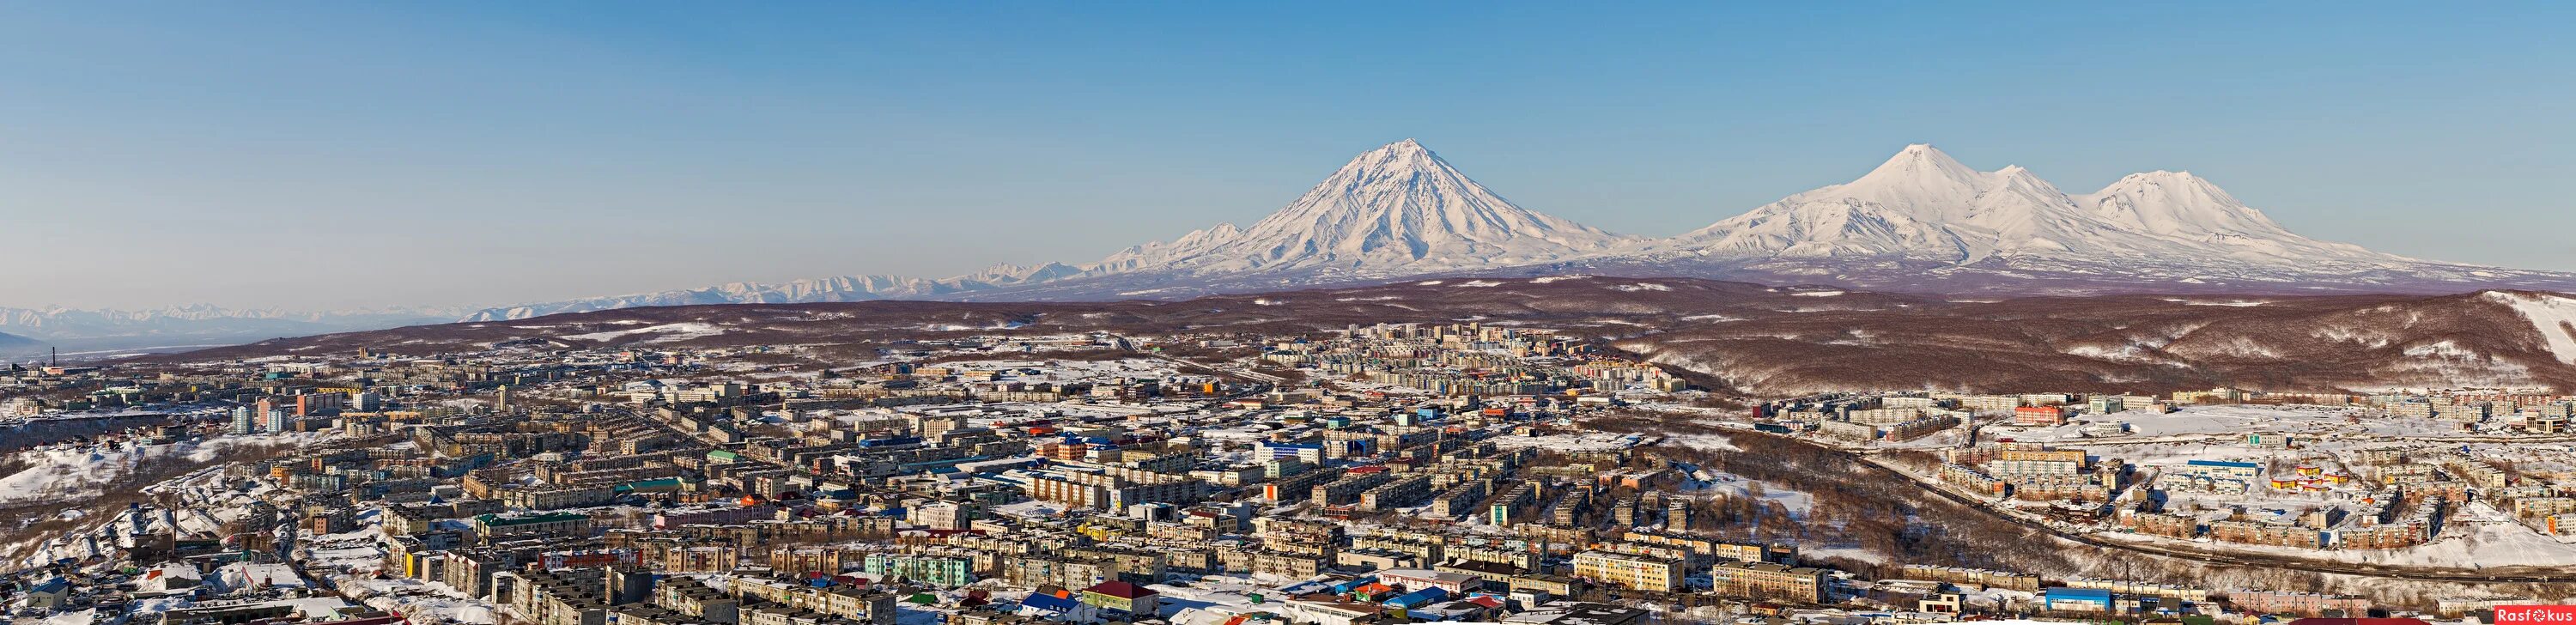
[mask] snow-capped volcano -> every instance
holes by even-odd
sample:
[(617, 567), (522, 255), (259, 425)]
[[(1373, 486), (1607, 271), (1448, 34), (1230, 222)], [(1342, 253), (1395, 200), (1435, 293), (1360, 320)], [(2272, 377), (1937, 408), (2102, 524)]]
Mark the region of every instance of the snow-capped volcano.
[(1241, 230), (1228, 223), (1186, 235), (1170, 244), (1134, 247), (1092, 266), (1112, 272), (1151, 269), (1196, 274), (1259, 272), (1321, 272), (1355, 274), (1412, 273), (1430, 270), (1508, 266), (1551, 262), (1608, 251), (1628, 241), (1617, 235), (1517, 206), (1480, 185), (1411, 138), (1360, 154), (1288, 206)]
[(2161, 170), (2128, 175), (2095, 193), (2072, 198), (2095, 219), (2112, 227), (2140, 232), (2240, 259), (2297, 263), (2333, 262), (2419, 264), (2423, 261), (2374, 252), (2351, 244), (2320, 241), (2294, 234), (2200, 176)]
[(1987, 263), (2022, 265), (2055, 261), (2172, 263), (2208, 266), (2223, 273), (2258, 267), (2314, 269), (2318, 263), (2354, 268), (2381, 268), (2422, 262), (2342, 244), (2321, 242), (2293, 234), (2207, 181), (2187, 173), (2157, 172), (2130, 175), (2093, 194), (2071, 196), (2024, 168), (2013, 165), (1989, 172), (1976, 171), (1929, 145), (1912, 145), (1853, 182), (1803, 192), (1691, 233), (1649, 246), (1651, 250), (1720, 258), (1891, 258), (1965, 266)]

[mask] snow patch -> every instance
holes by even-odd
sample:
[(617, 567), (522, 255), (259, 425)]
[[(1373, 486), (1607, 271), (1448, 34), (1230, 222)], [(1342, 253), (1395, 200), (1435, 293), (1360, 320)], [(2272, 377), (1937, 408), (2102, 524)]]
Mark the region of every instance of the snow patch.
[(2443, 340), (2437, 342), (2409, 347), (2402, 352), (2407, 356), (2420, 357), (2428, 357), (2482, 359), (2483, 355), (2475, 351), (2462, 347), (2450, 340)]
[(637, 334), (657, 334), (649, 340), (657, 342), (684, 340), (722, 334), (725, 330), (712, 324), (699, 322), (682, 322), (625, 330), (607, 331), (558, 337), (564, 339), (591, 341), (604, 341)]

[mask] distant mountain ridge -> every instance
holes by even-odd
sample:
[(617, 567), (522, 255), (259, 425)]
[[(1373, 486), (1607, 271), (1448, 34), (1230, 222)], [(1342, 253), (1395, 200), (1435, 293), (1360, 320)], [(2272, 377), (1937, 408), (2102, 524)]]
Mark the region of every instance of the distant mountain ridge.
[(38, 340), (12, 334), (0, 333), (0, 349), (8, 349), (12, 350), (36, 346), (40, 344)]
[(1614, 234), (1515, 205), (1471, 179), (1411, 138), (1360, 154), (1292, 203), (1245, 229), (1226, 222), (1167, 241), (1136, 245), (1089, 264), (1005, 265), (945, 280), (859, 276), (582, 299), (481, 311), (465, 320), (487, 321), (645, 305), (857, 301), (876, 299), (1007, 300), (1099, 300), (1138, 297), (1167, 298), (1324, 285), (1355, 285), (1429, 275), (1521, 276), (1578, 273), (1666, 276), (1845, 286), (1913, 292), (2027, 294), (2149, 292), (2348, 292), (2449, 293), (2491, 288), (2576, 290), (2576, 275), (2420, 260), (2299, 236), (2202, 177), (2186, 172), (2156, 171), (2131, 174), (2093, 193), (2072, 195), (2019, 166), (1976, 171), (1926, 143), (1908, 146), (1855, 181), (1800, 193), (1676, 237), (1657, 239)]
[[(468, 311), (450, 308), (408, 309), (368, 309), (322, 312), (304, 312), (269, 309), (237, 309), (205, 305), (189, 305), (143, 310), (48, 308), (0, 308), (0, 331), (35, 344), (57, 345), (65, 350), (178, 348), (253, 341), (272, 338), (449, 322)], [(3, 338), (0, 347), (14, 347)]]

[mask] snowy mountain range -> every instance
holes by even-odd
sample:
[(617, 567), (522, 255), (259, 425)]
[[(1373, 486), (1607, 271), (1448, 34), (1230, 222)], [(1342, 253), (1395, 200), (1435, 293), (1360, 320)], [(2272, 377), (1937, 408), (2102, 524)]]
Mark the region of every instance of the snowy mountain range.
[(2297, 235), (2199, 175), (2166, 171), (2132, 174), (2090, 194), (2069, 194), (2021, 166), (1979, 172), (1929, 145), (1911, 145), (1852, 182), (1806, 191), (1679, 236), (1659, 239), (1618, 235), (1514, 205), (1409, 138), (1360, 154), (1292, 203), (1247, 228), (1222, 223), (1175, 239), (1129, 247), (1094, 263), (1005, 266), (942, 280), (860, 276), (585, 299), (482, 311), (466, 320), (485, 321), (641, 305), (926, 299), (975, 300), (1084, 300), (1173, 297), (1373, 282), (1436, 274), (1518, 276), (1592, 272), (1832, 285), (1916, 292), (2031, 294), (2162, 291), (2272, 293), (2329, 292), (2449, 293), (2494, 288), (2576, 289), (2576, 275), (2418, 260)]
[[(1290, 204), (1247, 227), (1221, 223), (1168, 241), (1139, 244), (1086, 264), (1001, 265), (946, 279), (857, 275), (576, 299), (464, 312), (462, 321), (481, 322), (645, 306), (859, 301), (885, 299), (1076, 301), (1189, 296), (1372, 284), (1428, 275), (1531, 276), (1580, 274), (1683, 277), (1846, 287), (1914, 293), (2024, 295), (2142, 292), (2270, 294), (2354, 292), (2452, 294), (2490, 288), (2576, 291), (2576, 274), (2515, 270), (2408, 258), (2299, 236), (2199, 175), (2162, 171), (2132, 174), (2090, 194), (2069, 194), (2018, 165), (1980, 172), (1927, 145), (1911, 145), (1852, 182), (1805, 191), (1672, 238), (1626, 237), (1521, 207), (1475, 181), (1411, 138), (1361, 153)], [(51, 341), (69, 337), (122, 337), (138, 344), (193, 337), (281, 336), (458, 319), (438, 311), (379, 311), (369, 314), (307, 314), (191, 308), (143, 313), (0, 309), (0, 330)]]
[(1689, 233), (1583, 263), (1592, 270), (1620, 272), (1650, 271), (1766, 282), (1806, 282), (1910, 292), (2030, 294), (2034, 293), (2181, 292), (2293, 293), (2334, 292), (2448, 293), (2491, 287), (2564, 290), (2576, 284), (2576, 275), (2506, 269), (2408, 258), (2297, 235), (2199, 175), (2161, 170), (2129, 175), (2094, 193), (2070, 195), (2018, 165), (1987, 172), (1969, 168), (1929, 145), (1912, 145), (1853, 182), (1803, 192)]
[(2185, 172), (2160, 171), (2130, 175), (2093, 194), (2070, 195), (2018, 165), (1984, 173), (1971, 169), (1931, 146), (1912, 145), (1856, 181), (1801, 193), (1659, 244), (1655, 248), (1696, 254), (1738, 257), (1898, 257), (1969, 266), (1991, 259), (2185, 260), (2214, 266), (2311, 267), (2320, 262), (2374, 267), (2404, 266), (2423, 262), (2372, 252), (2353, 245), (2320, 242), (2293, 234), (2204, 179)]

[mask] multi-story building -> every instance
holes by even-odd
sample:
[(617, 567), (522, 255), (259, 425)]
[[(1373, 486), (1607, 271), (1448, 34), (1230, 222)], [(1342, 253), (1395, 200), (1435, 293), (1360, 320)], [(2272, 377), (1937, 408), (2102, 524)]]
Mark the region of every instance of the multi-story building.
[(1137, 503), (1194, 503), (1205, 494), (1204, 483), (1194, 479), (1133, 470), (1116, 473), (1064, 472), (1029, 475), (1024, 486), (1031, 498), (1085, 508), (1120, 510)]
[(1943, 464), (1937, 477), (1944, 482), (1984, 495), (2001, 496), (2009, 493), (2009, 488), (2006, 482), (1964, 465), (1956, 464)]
[(2341, 611), (2347, 614), (2362, 614), (2376, 606), (2370, 599), (2354, 596), (2266, 590), (2240, 590), (2226, 594), (2226, 603), (2240, 611), (2251, 613), (2281, 613), (2315, 615), (2333, 611)]
[(1903, 567), (1903, 574), (1906, 579), (1944, 582), (1977, 588), (1992, 587), (2024, 592), (2037, 592), (2041, 587), (2041, 580), (2038, 575), (1991, 570), (1916, 564), (1910, 564)]
[(1494, 500), (1489, 506), (1489, 522), (1495, 525), (1507, 527), (1525, 522), (1539, 502), (1541, 487), (1537, 482), (1523, 482)]
[(1362, 511), (1376, 511), (1414, 505), (1431, 493), (1432, 479), (1428, 476), (1417, 475), (1394, 479), (1367, 490), (1360, 495), (1358, 506)]
[(548, 513), (542, 514), (505, 516), (497, 514), (484, 514), (473, 517), (471, 522), (475, 535), (487, 543), (496, 538), (555, 535), (560, 536), (590, 536), (593, 529), (593, 520), (586, 515), (574, 513)]
[(2208, 536), (2215, 541), (2245, 544), (2298, 547), (2314, 549), (2324, 546), (2324, 534), (2313, 528), (2267, 523), (2252, 520), (2232, 519), (2208, 523)]
[(1458, 518), (1476, 513), (1475, 506), (1490, 493), (1491, 484), (1489, 480), (1478, 479), (1462, 482), (1432, 497), (1430, 515), (1442, 518)]
[(912, 582), (944, 587), (963, 586), (974, 582), (973, 559), (965, 557), (907, 554), (870, 553), (863, 561), (863, 571), (870, 575), (885, 578), (899, 577)]
[(2058, 406), (2022, 406), (2013, 409), (2013, 424), (2017, 426), (2032, 427), (2054, 426), (2065, 424), (2065, 413), (2063, 408)]
[(1722, 594), (1741, 597), (1790, 600), (1806, 603), (1824, 603), (1827, 591), (1826, 572), (1822, 569), (1798, 567), (1760, 562), (1721, 562), (1711, 568), (1712, 591)]
[(940, 502), (911, 508), (910, 516), (913, 523), (933, 529), (950, 530), (961, 530), (966, 529), (973, 516), (973, 508), (952, 502)]
[(1354, 473), (1331, 482), (1314, 486), (1309, 498), (1318, 505), (1335, 506), (1356, 504), (1363, 494), (1380, 485), (1390, 482), (1394, 479), (1384, 471), (1362, 473)]
[(496, 489), (497, 498), (507, 507), (531, 510), (547, 510), (605, 505), (616, 499), (616, 491), (610, 486), (583, 487), (579, 486), (537, 486), (533, 487), (508, 487)]
[(1636, 590), (1660, 592), (1672, 592), (1678, 588), (1681, 581), (1681, 563), (1675, 560), (1646, 555), (1628, 554), (1596, 550), (1578, 553), (1573, 559), (1575, 577), (1605, 585)]

